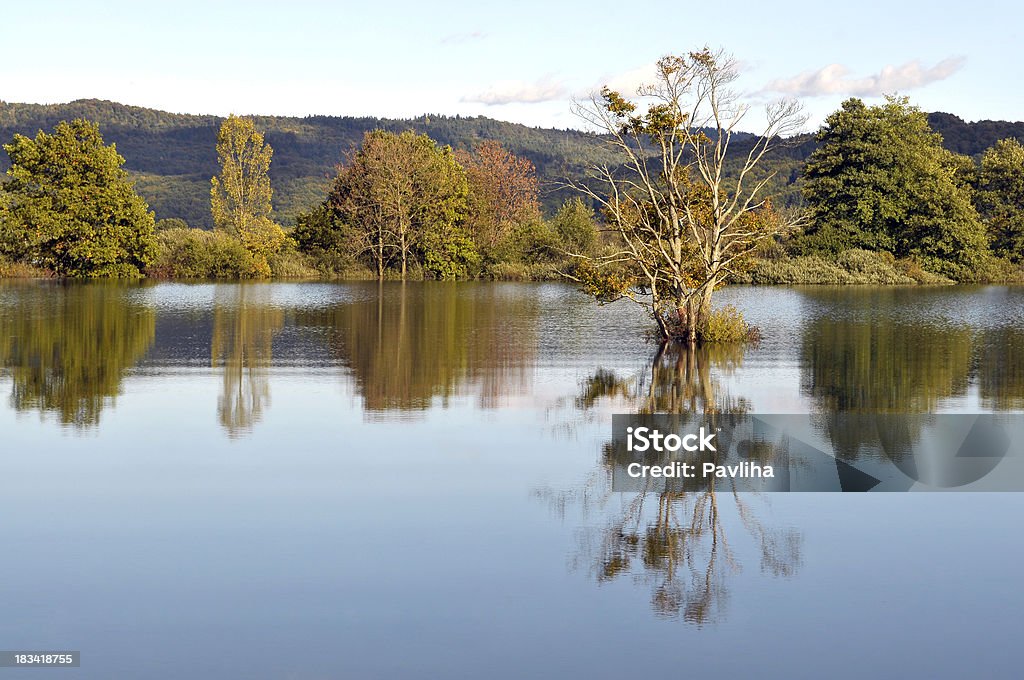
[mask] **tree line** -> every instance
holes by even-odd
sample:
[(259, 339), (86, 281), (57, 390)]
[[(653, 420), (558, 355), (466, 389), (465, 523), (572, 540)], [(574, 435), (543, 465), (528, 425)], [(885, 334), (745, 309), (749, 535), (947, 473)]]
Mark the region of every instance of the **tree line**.
[[(508, 150), (533, 162), (542, 186), (541, 203), (546, 214), (553, 214), (572, 192), (557, 183), (566, 178), (581, 179), (590, 165), (615, 161), (604, 137), (591, 132), (537, 128), (480, 117), (430, 115), (403, 120), (363, 117), (312, 116), (304, 117), (258, 116), (253, 121), (276, 151), (271, 177), (275, 187), (275, 217), (283, 226), (295, 226), (295, 216), (322, 198), (330, 181), (340, 150), (358, 146), (365, 132), (377, 129), (399, 132), (409, 129), (456, 149), (469, 150), (481, 140), (497, 140)], [(97, 122), (108, 142), (115, 142), (139, 191), (158, 218), (181, 218), (194, 227), (213, 228), (208, 202), (209, 178), (217, 172), (217, 158), (212, 152), (223, 119), (217, 116), (178, 114), (96, 100), (80, 100), (64, 104), (43, 105), (0, 102), (0, 140), (7, 141), (18, 133), (33, 136), (37, 130), (51, 130), (59, 122), (80, 118)], [(977, 158), (997, 140), (1011, 137), (1024, 140), (1024, 122), (984, 121), (969, 123), (945, 112), (928, 114), (930, 127), (941, 134), (947, 149)], [(803, 134), (790, 146), (778, 148), (768, 161), (777, 179), (776, 203), (779, 207), (800, 203), (799, 169), (816, 145), (812, 134)], [(10, 161), (0, 152), (0, 171), (7, 171)], [(751, 136), (733, 142), (750, 143)]]
[(696, 333), (715, 288), (739, 277), (757, 261), (813, 256), (860, 263), (862, 250), (956, 281), (996, 280), (1017, 275), (1024, 256), (1024, 149), (1014, 137), (1000, 140), (975, 160), (948, 150), (925, 114), (904, 99), (892, 98), (875, 107), (853, 98), (830, 116), (816, 135), (815, 151), (796, 169), (799, 200), (780, 200), (779, 158), (797, 159), (806, 138), (790, 135), (796, 109), (778, 109), (764, 136), (738, 132), (734, 122), (688, 116), (680, 105), (699, 79), (732, 77), (732, 64), (707, 51), (661, 62), (659, 104), (646, 111), (618, 93), (606, 91), (593, 102), (591, 121), (611, 148), (601, 153), (597, 182), (567, 181), (576, 193), (556, 210), (546, 209), (535, 164), (491, 139), (458, 149), (415, 130), (371, 129), (340, 161), (322, 196), (297, 216), (294, 227), (282, 225), (275, 214), (271, 164), (274, 152), (253, 118), (224, 119), (214, 141), (218, 171), (208, 185), (212, 232), (193, 228), (180, 219), (156, 220), (125, 170), (125, 158), (103, 140), (98, 124), (78, 118), (30, 138), (19, 134), (4, 147), (11, 163), (0, 189), (0, 259), (63, 276), (217, 278), (284, 276), (416, 277), (443, 279), (575, 277), (603, 300), (638, 294), (655, 296), (662, 336)]
[(365, 133), (362, 143), (341, 162), (324, 200), (299, 215), (297, 226), (286, 230), (274, 217), (270, 170), (273, 151), (252, 119), (231, 116), (222, 123), (215, 144), (220, 172), (210, 180), (209, 207), (215, 229), (196, 229), (177, 218), (157, 220), (137, 192), (114, 145), (105, 144), (96, 123), (80, 119), (56, 124), (52, 133), (40, 131), (34, 139), (19, 135), (4, 147), (12, 161), (7, 180), (0, 185), (0, 258), (64, 277), (106, 277), (221, 278), (351, 276), (452, 279), (485, 276), (505, 278), (554, 277), (566, 251), (591, 248), (598, 240), (594, 213), (579, 199), (568, 200), (549, 221), (542, 216), (539, 185), (533, 164), (492, 141), (481, 141), (470, 151), (455, 151), (423, 134), (375, 130)]

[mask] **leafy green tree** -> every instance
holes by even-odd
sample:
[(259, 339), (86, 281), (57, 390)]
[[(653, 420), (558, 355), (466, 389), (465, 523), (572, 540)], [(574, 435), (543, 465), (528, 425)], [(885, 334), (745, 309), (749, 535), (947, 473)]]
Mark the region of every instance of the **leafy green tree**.
[(327, 274), (342, 274), (349, 270), (356, 261), (358, 253), (353, 245), (360, 242), (359, 236), (340, 220), (328, 202), (324, 201), (305, 212), (299, 213), (296, 217), (296, 225), (291, 235), (297, 246), (298, 250), (310, 257), (320, 271)]
[(49, 269), (62, 276), (138, 278), (154, 254), (154, 218), (143, 199), (136, 193), (127, 173), (121, 167), (125, 162), (113, 145), (105, 145), (97, 124), (77, 119), (71, 122), (59, 122), (51, 134), (40, 131), (33, 140), (20, 134), (4, 147), (11, 160), (9, 179), (0, 186), (0, 254)]
[(806, 185), (804, 192), (814, 219), (802, 244), (805, 249), (836, 253), (852, 248), (891, 252), (899, 257), (916, 256), (930, 269), (962, 279), (979, 263), (987, 247), (984, 229), (971, 203), (968, 162), (943, 148), (941, 136), (930, 129), (926, 115), (903, 98), (890, 97), (884, 105), (867, 107), (860, 99), (848, 99), (838, 111), (829, 116), (818, 135), (819, 147), (810, 155), (805, 170)]
[(156, 278), (191, 279), (232, 279), (255, 278), (260, 276), (257, 265), (252, 255), (244, 246), (240, 240), (224, 232), (184, 228), (173, 228), (157, 232), (157, 253), (153, 263), (147, 268), (147, 275)]
[(976, 196), (976, 203), (987, 228), (993, 250), (996, 254), (1018, 262), (1024, 259), (1024, 147), (1014, 138), (1000, 140), (983, 154), (978, 179), (978, 190)]
[(222, 124), (218, 134), (216, 147), (221, 169), (220, 176), (211, 178), (211, 209), (216, 228), (238, 237), (253, 256), (261, 275), (270, 275), (268, 258), (279, 251), (286, 238), (282, 228), (272, 220), (272, 190), (268, 173), (273, 151), (264, 141), (263, 135), (257, 131), (252, 120), (231, 115)]
[(597, 241), (597, 231), (594, 211), (585, 204), (581, 198), (577, 197), (565, 201), (551, 221), (551, 225), (566, 249), (574, 253), (584, 254), (590, 251)]
[(155, 228), (157, 232), (166, 231), (174, 229), (188, 229), (189, 227), (188, 223), (183, 219), (179, 218), (164, 218), (156, 221)]

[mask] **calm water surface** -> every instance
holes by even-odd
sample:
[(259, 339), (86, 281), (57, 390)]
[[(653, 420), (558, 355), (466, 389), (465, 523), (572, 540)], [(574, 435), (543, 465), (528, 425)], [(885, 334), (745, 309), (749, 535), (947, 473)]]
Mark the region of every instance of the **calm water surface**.
[(570, 287), (556, 284), (296, 284), (115, 286), (0, 282), (0, 522), (0, 648), (82, 650), (81, 669), (0, 671), (11, 678), (564, 678), (675, 677), (703, 673), (732, 678), (1020, 677), (1024, 494), (777, 494), (766, 497), (703, 492), (668, 498), (609, 493), (606, 449), (613, 412), (724, 409), (777, 413), (1024, 411), (1024, 290), (1011, 288), (894, 289), (736, 288), (721, 293), (763, 331), (758, 347), (653, 356), (642, 313), (624, 303), (600, 308)]

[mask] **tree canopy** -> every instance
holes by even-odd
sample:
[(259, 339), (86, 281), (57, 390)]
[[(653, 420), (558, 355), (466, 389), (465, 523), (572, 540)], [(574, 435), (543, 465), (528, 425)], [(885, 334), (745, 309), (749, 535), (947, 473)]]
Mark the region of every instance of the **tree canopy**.
[(969, 160), (943, 149), (941, 136), (931, 131), (926, 115), (903, 98), (889, 97), (884, 105), (868, 106), (858, 99), (846, 100), (840, 109), (828, 117), (818, 136), (819, 147), (809, 156), (804, 173), (807, 182), (804, 191), (813, 220), (804, 244), (807, 249), (834, 252), (855, 248), (893, 252), (898, 257), (915, 256), (936, 271), (959, 278), (979, 262), (987, 247), (983, 228), (971, 201)]
[(521, 225), (540, 221), (539, 187), (534, 164), (527, 159), (519, 157), (507, 150), (497, 141), (487, 140), (477, 144), (472, 151), (460, 151), (456, 157), (465, 170), (469, 184), (468, 221), (477, 249), (493, 248), (509, 236), (515, 228)]
[(61, 276), (84, 277), (139, 277), (153, 256), (154, 217), (123, 169), (124, 160), (112, 145), (105, 145), (97, 124), (82, 120), (57, 123), (52, 134), (40, 131), (33, 140), (20, 134), (4, 147), (12, 161), (7, 180), (0, 187), (0, 252), (11, 258), (49, 269)]
[(762, 162), (781, 137), (796, 132), (804, 121), (797, 102), (782, 100), (766, 107), (766, 128), (746, 152), (738, 154), (732, 143), (748, 109), (729, 88), (739, 75), (730, 55), (705, 49), (684, 55), (670, 55), (659, 60), (654, 81), (639, 88), (637, 94), (650, 104), (632, 100), (607, 87), (575, 111), (587, 122), (609, 136), (622, 159), (622, 167), (596, 166), (591, 181), (574, 185), (603, 209), (605, 219), (618, 238), (618, 251), (604, 257), (585, 259), (577, 277), (601, 300), (628, 298), (646, 307), (658, 326), (661, 339), (695, 343), (701, 340), (711, 315), (712, 293), (740, 268), (760, 242), (789, 228), (787, 222), (772, 210), (769, 191), (772, 174), (759, 172)]
[[(403, 278), (414, 263), (438, 278), (457, 278), (478, 258), (473, 243), (463, 226), (467, 210), (468, 186), (464, 170), (456, 161), (451, 147), (439, 145), (427, 136), (408, 131), (399, 134), (378, 130), (366, 134), (360, 147), (339, 171), (326, 202), (330, 214), (320, 216), (320, 229), (345, 230), (356, 243), (353, 249), (361, 259), (370, 263), (381, 278), (388, 268), (396, 268)], [(316, 220), (306, 219), (304, 226), (310, 239), (331, 240), (326, 236), (315, 236)]]
[[(275, 151), (271, 171), (276, 215), (281, 224), (293, 225), (295, 216), (324, 197), (341, 150), (357, 146), (366, 130), (381, 129), (397, 132), (411, 128), (455, 149), (471, 150), (482, 140), (497, 140), (505, 149), (533, 163), (543, 190), (539, 196), (546, 214), (553, 214), (574, 191), (554, 184), (567, 178), (581, 179), (592, 164), (616, 164), (616, 157), (602, 136), (579, 130), (542, 129), (481, 117), (430, 115), (401, 120), (366, 117), (311, 116), (307, 117), (259, 116), (253, 119)], [(98, 122), (107, 142), (116, 142), (140, 193), (159, 218), (182, 217), (191, 227), (213, 227), (209, 201), (210, 177), (218, 171), (214, 147), (222, 118), (210, 115), (178, 114), (93, 99), (48, 105), (0, 102), (0, 140), (10, 140), (15, 133), (34, 135), (38, 129), (50, 130), (58, 121), (82, 118)], [(930, 127), (942, 134), (946, 148), (976, 158), (999, 139), (1011, 137), (1024, 141), (1024, 122), (984, 121), (968, 123), (948, 113), (929, 114)], [(799, 138), (800, 144), (777, 148), (764, 165), (777, 172), (774, 189), (779, 207), (801, 200), (796, 188), (800, 167), (816, 143), (808, 134)], [(737, 135), (732, 142), (738, 158), (756, 138), (752, 135)], [(0, 170), (7, 170), (9, 160), (0, 152)]]
[(988, 231), (993, 250), (996, 254), (1018, 262), (1024, 259), (1024, 147), (1014, 138), (999, 141), (982, 156), (978, 178), (977, 204)]
[(218, 134), (216, 148), (221, 170), (220, 175), (211, 179), (211, 208), (216, 228), (240, 239), (245, 248), (251, 253), (261, 275), (271, 274), (267, 259), (276, 253), (285, 241), (284, 231), (272, 219), (272, 189), (268, 173), (273, 152), (251, 119), (231, 116), (224, 121)]

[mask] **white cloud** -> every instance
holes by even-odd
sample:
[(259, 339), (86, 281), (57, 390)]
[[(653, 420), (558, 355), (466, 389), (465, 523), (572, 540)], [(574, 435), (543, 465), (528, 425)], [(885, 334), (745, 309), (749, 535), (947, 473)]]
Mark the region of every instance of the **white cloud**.
[(924, 68), (919, 60), (914, 60), (899, 66), (887, 65), (879, 73), (859, 78), (850, 76), (849, 68), (841, 64), (832, 64), (815, 71), (809, 71), (787, 79), (776, 79), (764, 87), (763, 91), (802, 97), (810, 97), (830, 95), (879, 96), (886, 93), (900, 92), (918, 88), (950, 77), (962, 68), (966, 60), (962, 57), (950, 57), (929, 68)]
[(490, 106), (520, 103), (531, 104), (566, 99), (569, 95), (569, 91), (565, 84), (547, 76), (535, 82), (528, 82), (515, 80), (509, 81), (499, 81), (485, 91), (475, 95), (462, 97), (461, 101), (465, 103), (482, 103)]
[(595, 89), (599, 90), (605, 86), (612, 90), (627, 96), (634, 96), (642, 85), (648, 85), (654, 83), (657, 77), (657, 65), (655, 61), (633, 69), (603, 78)]

